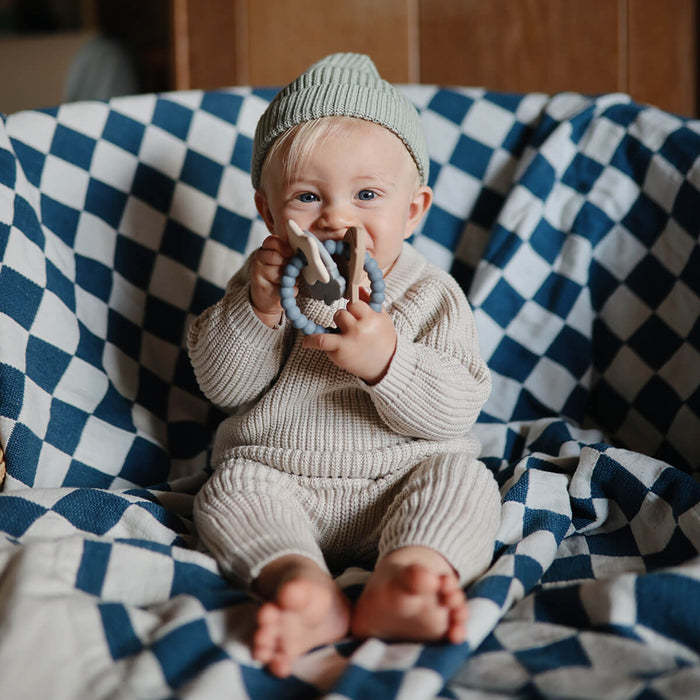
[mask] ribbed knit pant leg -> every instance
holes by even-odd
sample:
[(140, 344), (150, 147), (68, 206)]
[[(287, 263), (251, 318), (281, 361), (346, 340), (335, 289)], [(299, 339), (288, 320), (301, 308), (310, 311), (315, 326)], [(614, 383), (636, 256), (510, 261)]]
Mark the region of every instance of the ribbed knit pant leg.
[(312, 559), (324, 570), (328, 571), (310, 521), (295, 494), (294, 478), (275, 469), (251, 462), (238, 462), (219, 467), (202, 489), (195, 500), (194, 517), (198, 532), (204, 544), (215, 557), (225, 574), (239, 579), (248, 585), (259, 575), (264, 566), (283, 555), (298, 554)]
[(379, 546), (379, 558), (398, 548), (415, 545), (428, 547), (442, 554), (458, 573), (462, 585), (474, 580), (488, 568), (493, 555), (495, 540), (500, 521), (501, 504), (499, 491), (493, 475), (484, 464), (470, 457), (456, 454), (433, 455), (413, 469), (403, 482), (384, 520)]

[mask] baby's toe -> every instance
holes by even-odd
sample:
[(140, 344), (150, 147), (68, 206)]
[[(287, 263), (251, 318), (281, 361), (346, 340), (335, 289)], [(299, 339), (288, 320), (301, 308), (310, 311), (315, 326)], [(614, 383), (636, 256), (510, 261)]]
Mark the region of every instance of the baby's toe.
[(274, 626), (278, 624), (280, 617), (280, 612), (277, 606), (269, 602), (265, 602), (258, 609), (256, 617), (258, 626), (261, 627)]
[(257, 618), (257, 627), (253, 636), (253, 657), (264, 663), (271, 659), (277, 644), (278, 632), (279, 612), (271, 605), (267, 604), (262, 606), (258, 611)]
[(399, 585), (404, 591), (414, 595), (427, 595), (436, 593), (439, 589), (440, 585), (440, 579), (431, 571), (422, 565), (412, 564), (403, 568), (398, 577), (398, 581)]
[(469, 610), (467, 604), (461, 605), (455, 607), (450, 610), (450, 619), (460, 624), (462, 624), (466, 622), (469, 616)]
[(463, 591), (461, 589), (457, 589), (448, 593), (441, 593), (441, 601), (444, 606), (450, 609), (454, 609), (466, 606), (466, 598)]
[(292, 663), (290, 658), (287, 654), (280, 652), (276, 652), (272, 657), (266, 665), (266, 666), (270, 673), (280, 678), (286, 678), (291, 674), (292, 668)]
[(440, 575), (439, 591), (443, 594), (449, 594), (458, 591), (462, 591), (458, 578), (454, 573), (449, 573)]
[(268, 663), (273, 657), (277, 644), (276, 635), (266, 630), (258, 629), (254, 635), (252, 644), (253, 658), (263, 663)]
[(466, 627), (464, 623), (465, 621), (458, 623), (453, 620), (450, 624), (447, 631), (447, 640), (454, 644), (462, 644), (466, 639)]
[(466, 625), (469, 610), (464, 595), (454, 595), (451, 602), (454, 604), (449, 608), (449, 617), (447, 635), (448, 640), (453, 643), (458, 644), (463, 643), (466, 638)]

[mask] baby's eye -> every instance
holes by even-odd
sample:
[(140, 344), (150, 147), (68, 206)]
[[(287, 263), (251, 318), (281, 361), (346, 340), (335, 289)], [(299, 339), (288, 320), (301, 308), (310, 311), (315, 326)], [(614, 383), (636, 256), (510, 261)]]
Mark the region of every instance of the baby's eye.
[(373, 200), (376, 196), (375, 192), (371, 190), (361, 190), (358, 194), (358, 199), (365, 201), (369, 201)]
[(309, 203), (318, 201), (318, 196), (310, 192), (306, 192), (301, 194), (297, 197), (300, 202), (305, 203)]

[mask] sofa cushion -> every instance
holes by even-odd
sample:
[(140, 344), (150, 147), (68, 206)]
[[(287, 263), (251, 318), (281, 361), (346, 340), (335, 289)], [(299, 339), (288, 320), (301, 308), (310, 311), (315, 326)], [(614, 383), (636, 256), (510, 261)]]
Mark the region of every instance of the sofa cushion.
[[(222, 416), (199, 393), (184, 347), (184, 332), (194, 316), (219, 298), (229, 277), (267, 234), (255, 211), (248, 171), (255, 123), (275, 91), (238, 88), (215, 92), (185, 92), (64, 105), (55, 109), (17, 113), (6, 118), (0, 137), (0, 431), (7, 452), (8, 488), (67, 486), (132, 487), (162, 484), (205, 471), (212, 433)], [(435, 203), (412, 243), (429, 258), (452, 272), (469, 294), (475, 309), (483, 352), (494, 374), (494, 390), (478, 426), (488, 458), (508, 459), (508, 435), (515, 439), (522, 423), (560, 415), (575, 424), (600, 426), (608, 438), (689, 469), (698, 465), (700, 355), (698, 351), (698, 229), (692, 213), (700, 206), (699, 124), (632, 103), (626, 96), (508, 95), (481, 90), (407, 86), (405, 90), (421, 112), (429, 146)], [(492, 441), (492, 425), (510, 426)]]

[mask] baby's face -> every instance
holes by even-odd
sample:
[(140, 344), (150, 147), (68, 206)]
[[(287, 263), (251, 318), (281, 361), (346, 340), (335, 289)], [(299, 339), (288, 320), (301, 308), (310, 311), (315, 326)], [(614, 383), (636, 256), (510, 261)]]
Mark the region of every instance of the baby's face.
[(320, 140), (294, 171), (288, 182), (283, 175), (283, 169), (278, 161), (283, 155), (273, 155), (265, 165), (262, 188), (256, 196), (258, 207), (272, 233), (286, 239), (286, 222), (291, 218), (303, 229), (310, 231), (321, 240), (342, 238), (350, 226), (363, 227), (367, 234), (367, 249), (384, 272), (389, 270), (399, 255), (404, 240), (409, 237), (428, 208), (432, 197), (430, 188), (419, 186), (416, 166), (409, 153), (398, 137), (379, 125), (359, 119), (345, 119), (345, 128)]

